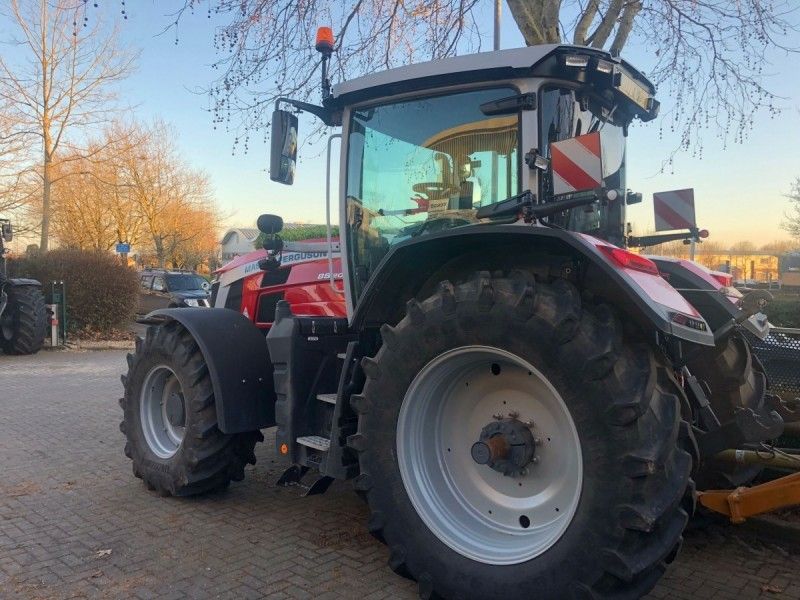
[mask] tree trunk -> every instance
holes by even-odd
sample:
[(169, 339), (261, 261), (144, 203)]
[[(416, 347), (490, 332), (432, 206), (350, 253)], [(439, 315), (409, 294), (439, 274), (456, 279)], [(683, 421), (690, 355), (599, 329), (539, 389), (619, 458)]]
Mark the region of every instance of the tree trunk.
[(622, 9), (623, 0), (611, 0), (605, 15), (595, 31), (591, 36), (591, 46), (595, 48), (602, 49), (605, 45), (613, 30)]
[(577, 45), (587, 45), (587, 36), (589, 28), (598, 11), (598, 4), (599, 0), (589, 0), (589, 2), (581, 15), (574, 32), (573, 43)]
[(165, 268), (165, 264), (166, 260), (164, 247), (163, 240), (162, 236), (156, 235), (154, 238), (154, 244), (156, 253), (156, 257), (158, 261), (159, 268)]
[(558, 18), (562, 0), (507, 0), (508, 7), (528, 46), (543, 44), (561, 43)]
[(642, 7), (642, 2), (638, 0), (627, 2), (622, 14), (617, 32), (610, 49), (610, 53), (614, 56), (619, 56), (625, 44), (632, 29), (634, 20)]
[(42, 215), (40, 249), (42, 253), (47, 252), (49, 243), (50, 209), (52, 175), (51, 171), (53, 149), (52, 145), (50, 95), (49, 64), (47, 28), (48, 18), (48, 2), (41, 2), (41, 49), (41, 64), (42, 104), (41, 122), (43, 149), (43, 180)]
[(44, 153), (43, 179), (42, 212), (40, 251), (45, 253), (48, 249), (49, 239), (50, 220), (51, 180), (52, 176), (51, 172), (52, 164), (52, 159), (46, 150)]

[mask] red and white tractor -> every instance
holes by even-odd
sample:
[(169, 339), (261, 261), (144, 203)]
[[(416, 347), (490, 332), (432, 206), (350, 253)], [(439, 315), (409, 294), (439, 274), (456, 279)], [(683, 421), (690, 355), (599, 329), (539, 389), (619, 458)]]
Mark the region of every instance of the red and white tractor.
[[(600, 50), (563, 45), (538, 46), (456, 57), (375, 73), (330, 87), (326, 71), (334, 43), (324, 32), (316, 44), (323, 57), (323, 104), (280, 98), (273, 113), (271, 179), (288, 184), (294, 180), (299, 109), (316, 115), (341, 138), (338, 205), (342, 265), (327, 270), (342, 273), (347, 315), (303, 315), (288, 295), (275, 303), (275, 320), (266, 338), (240, 311), (162, 310), (148, 315), (149, 329), (130, 358), (124, 387), (122, 428), (135, 475), (161, 494), (183, 496), (216, 489), (241, 478), (264, 428), (275, 427), (276, 453), (286, 466), (282, 483), (315, 476), (309, 492), (323, 492), (334, 479), (350, 480), (369, 505), (368, 529), (390, 548), (390, 568), (417, 581), (423, 598), (636, 598), (648, 593), (674, 558), (700, 489), (735, 487), (750, 482), (760, 467), (727, 462), (725, 451), (753, 452), (782, 433), (785, 420), (797, 417), (768, 389), (765, 375), (740, 332), (742, 326), (764, 336), (765, 324), (751, 319), (758, 307), (706, 272), (672, 260), (649, 258), (627, 250), (626, 205), (641, 198), (627, 191), (625, 140), (635, 120), (652, 121), (659, 111), (652, 84), (629, 63)], [(281, 270), (280, 218), (264, 215), (259, 221), (268, 253), (254, 279)]]

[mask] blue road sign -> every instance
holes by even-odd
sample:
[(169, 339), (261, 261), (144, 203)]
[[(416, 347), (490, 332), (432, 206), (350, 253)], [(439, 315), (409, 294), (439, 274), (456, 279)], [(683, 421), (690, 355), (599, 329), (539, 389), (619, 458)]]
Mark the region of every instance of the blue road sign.
[(124, 253), (129, 253), (130, 251), (130, 244), (126, 243), (119, 243), (117, 244), (116, 245), (116, 252), (121, 254)]

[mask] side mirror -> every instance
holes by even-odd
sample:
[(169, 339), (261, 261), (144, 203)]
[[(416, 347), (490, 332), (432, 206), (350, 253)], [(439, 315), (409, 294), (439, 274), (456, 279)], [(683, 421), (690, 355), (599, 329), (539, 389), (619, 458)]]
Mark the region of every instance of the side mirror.
[(257, 228), (266, 235), (272, 235), (282, 231), (283, 225), (283, 221), (280, 216), (271, 214), (261, 214), (257, 220)]
[(2, 237), (4, 241), (9, 242), (13, 241), (13, 229), (11, 223), (2, 223)]
[(273, 111), (271, 129), (270, 180), (289, 185), (293, 184), (296, 165), (298, 130), (298, 119), (296, 115), (284, 110), (277, 109)]

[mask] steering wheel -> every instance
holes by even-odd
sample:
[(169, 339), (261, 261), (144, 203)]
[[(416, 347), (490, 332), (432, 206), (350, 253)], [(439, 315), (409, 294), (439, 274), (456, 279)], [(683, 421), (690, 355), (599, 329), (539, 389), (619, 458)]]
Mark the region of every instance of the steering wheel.
[(454, 186), (440, 182), (423, 182), (421, 183), (417, 183), (412, 186), (413, 191), (419, 193), (423, 193), (430, 197), (442, 197), (451, 193), (458, 193), (459, 189)]

